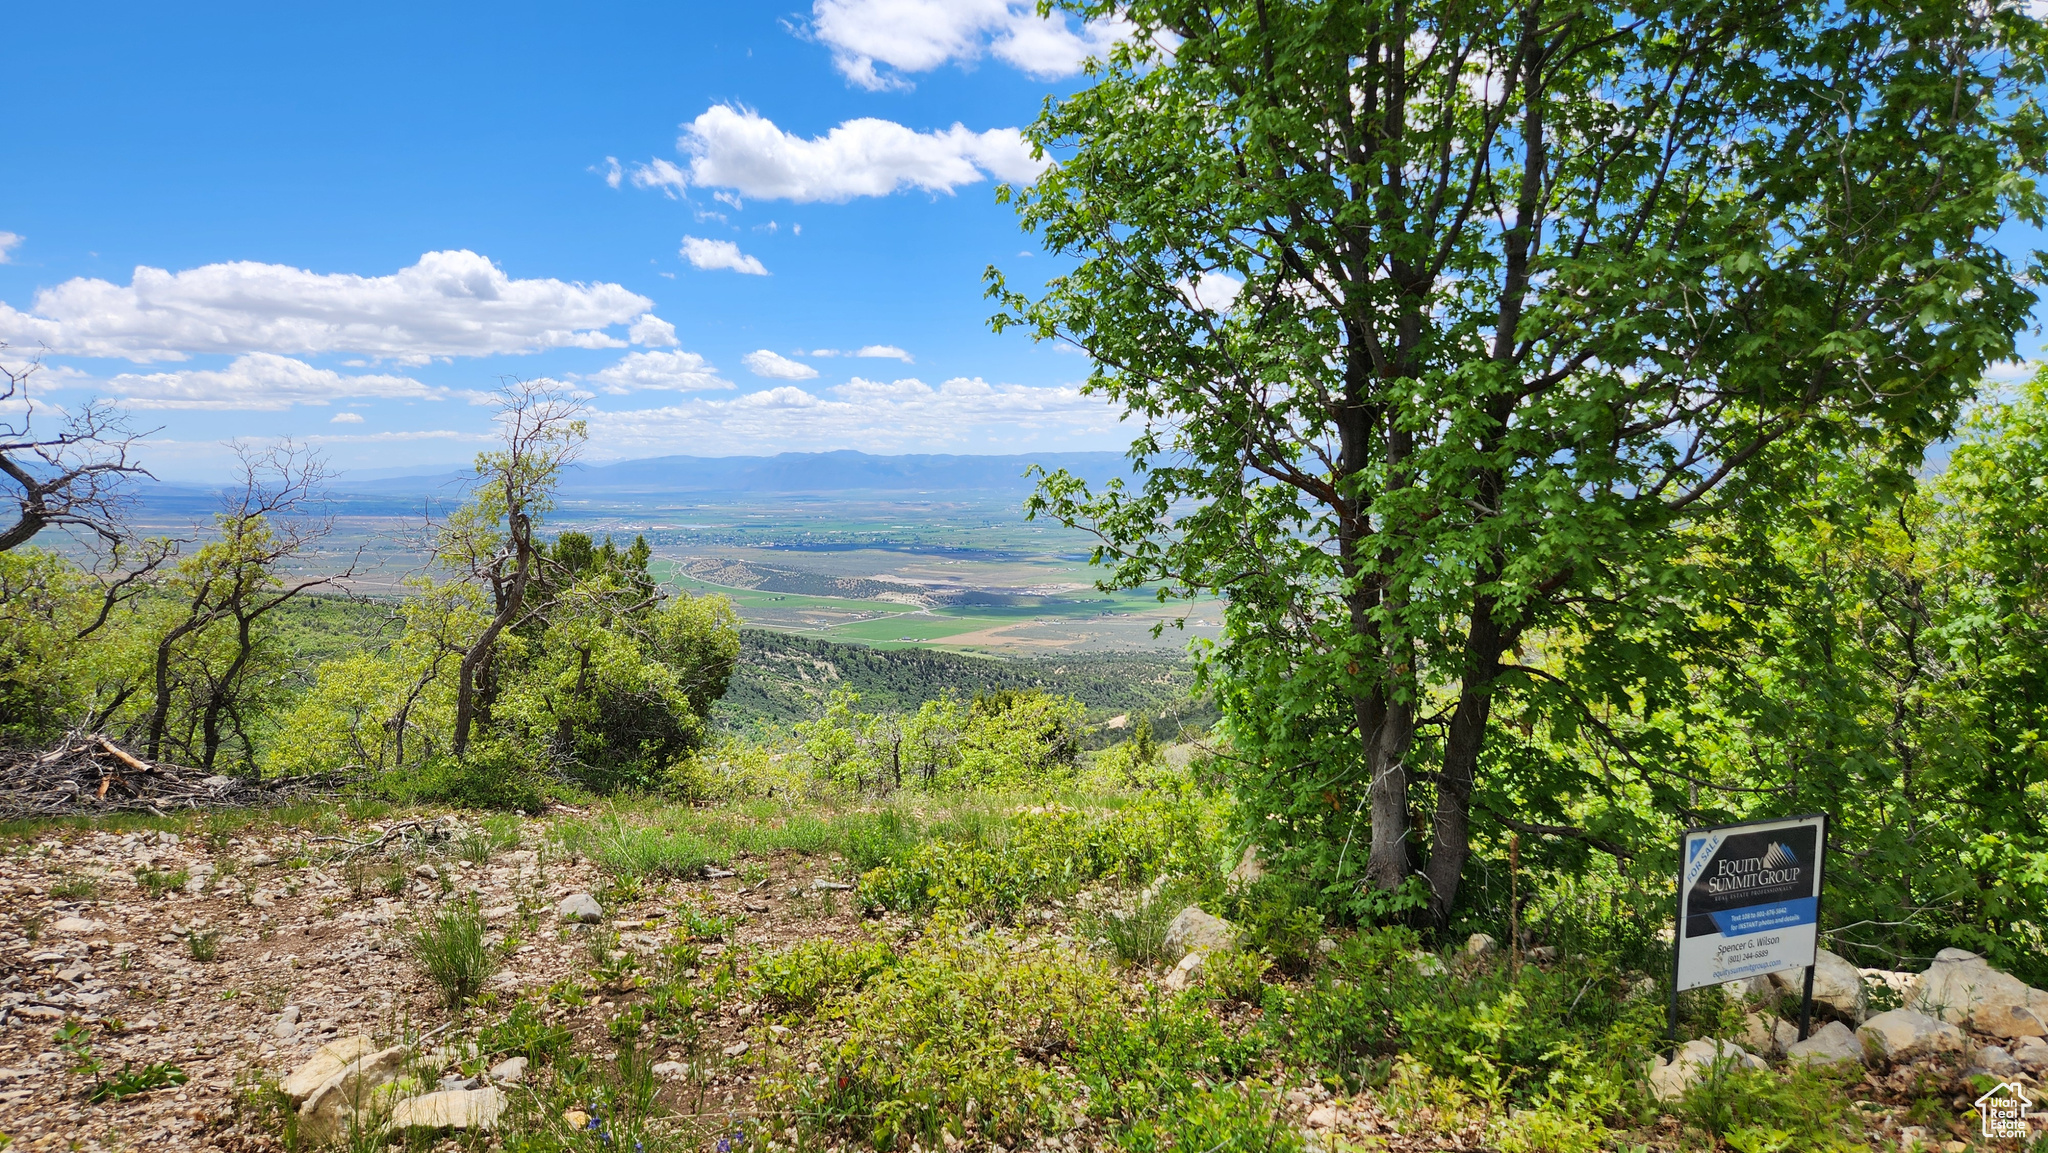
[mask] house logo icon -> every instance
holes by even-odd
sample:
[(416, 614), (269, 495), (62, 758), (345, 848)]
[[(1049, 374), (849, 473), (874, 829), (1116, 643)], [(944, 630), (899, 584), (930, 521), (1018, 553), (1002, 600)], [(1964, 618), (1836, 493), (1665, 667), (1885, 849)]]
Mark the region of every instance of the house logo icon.
[(1979, 1111), (1983, 1136), (1988, 1139), (2025, 1139), (2029, 1134), (2028, 1118), (2033, 1103), (2017, 1082), (2005, 1082), (1996, 1085), (1977, 1099), (1974, 1104)]

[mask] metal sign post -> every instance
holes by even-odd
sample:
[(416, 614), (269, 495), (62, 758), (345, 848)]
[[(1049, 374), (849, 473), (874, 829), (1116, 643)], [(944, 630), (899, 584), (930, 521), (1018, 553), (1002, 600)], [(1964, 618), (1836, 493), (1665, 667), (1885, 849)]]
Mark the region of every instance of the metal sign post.
[(1809, 1033), (1815, 965), (1819, 946), (1818, 922), (1823, 882), (1827, 818), (1824, 813), (1688, 830), (1681, 836), (1677, 918), (1668, 1027), (1673, 1042), (1676, 1038), (1678, 995), (1680, 991), (1772, 973), (1805, 969), (1799, 1036), (1803, 1041)]

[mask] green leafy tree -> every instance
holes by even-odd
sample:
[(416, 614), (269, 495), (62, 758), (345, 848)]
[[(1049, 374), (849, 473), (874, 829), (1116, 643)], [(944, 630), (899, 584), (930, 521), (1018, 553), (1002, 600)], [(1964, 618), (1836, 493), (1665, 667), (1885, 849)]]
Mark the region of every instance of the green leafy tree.
[[(1088, 386), (1135, 421), (1138, 481), (1093, 489), (1063, 472), (1046, 477), (1031, 509), (1094, 530), (1117, 585), (1228, 593), (1225, 638), (1206, 665), (1226, 713), (1246, 812), (1273, 816), (1260, 833), (1342, 899), (1359, 883), (1399, 891), (1416, 875), (1434, 917), (1448, 917), (1467, 862), (1497, 702), (1513, 695), (1538, 716), (1639, 708), (1683, 687), (1677, 661), (1620, 643), (1636, 624), (1673, 611), (1689, 532), (1763, 506), (1800, 457), (1870, 443), (1909, 457), (1947, 429), (1986, 365), (2008, 356), (2033, 299), (1989, 235), (2012, 216), (2038, 220), (2040, 25), (2012, 3), (1608, 5), (1532, 0), (1453, 5), (1261, 0), (1192, 5), (1172, 0), (1064, 0), (1055, 9), (1128, 18), (1137, 32), (1079, 92), (1050, 102), (1028, 136), (1059, 162), (1016, 198), (1025, 224), (1073, 263), (1034, 298), (990, 272), (998, 325), (1075, 343), (1095, 364)], [(1530, 672), (1530, 646), (1568, 633), (1579, 657), (1555, 681)], [(1683, 803), (1683, 781), (1643, 767), (1658, 805)]]
[(2039, 543), (2048, 512), (2048, 387), (2038, 378), (2013, 401), (1986, 405), (1973, 415), (1945, 470), (1925, 483), (1865, 457), (1823, 474), (1772, 530), (1766, 547), (1730, 568), (1729, 597), (1696, 608), (1702, 642), (1691, 661), (1698, 692), (1652, 719), (1708, 783), (1699, 807), (1716, 820), (1824, 809), (1832, 814), (1829, 910), (1838, 947), (1865, 949), (1871, 962), (1892, 965), (1959, 943), (2040, 980), (2048, 910), (2048, 806), (2041, 798), (2048, 767), (2048, 551)]

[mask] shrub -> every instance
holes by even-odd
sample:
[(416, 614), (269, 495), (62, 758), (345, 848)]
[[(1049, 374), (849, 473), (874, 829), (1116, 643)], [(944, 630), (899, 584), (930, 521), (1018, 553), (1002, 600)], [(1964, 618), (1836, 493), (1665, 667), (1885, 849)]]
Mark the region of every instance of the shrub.
[(537, 1064), (551, 1061), (570, 1051), (575, 1038), (566, 1026), (546, 1022), (534, 1001), (522, 999), (515, 1004), (505, 1018), (484, 1027), (479, 1038), (479, 1046), (484, 1053), (494, 1056), (520, 1055)]
[(496, 959), (484, 940), (484, 925), (480, 910), (473, 900), (452, 903), (408, 934), (405, 942), (415, 963), (442, 992), (445, 1005), (452, 1011), (458, 1011), (478, 992), (496, 969)]
[(209, 963), (217, 959), (220, 953), (222, 932), (218, 930), (208, 931), (192, 930), (186, 936), (186, 942), (190, 956), (196, 961), (203, 963)]
[(447, 803), (475, 809), (538, 811), (546, 805), (538, 762), (516, 742), (496, 738), (480, 740), (465, 758), (438, 756), (420, 766), (392, 771), (378, 780), (372, 788), (385, 797), (400, 804)]
[(777, 1007), (803, 1011), (812, 1010), (832, 994), (861, 989), (872, 978), (893, 966), (896, 957), (879, 941), (844, 945), (828, 940), (812, 940), (761, 956), (754, 964), (754, 980), (764, 996)]
[(1266, 974), (1273, 968), (1273, 961), (1259, 951), (1242, 950), (1213, 953), (1204, 958), (1202, 970), (1204, 982), (1226, 1000), (1257, 1006), (1263, 1002)]

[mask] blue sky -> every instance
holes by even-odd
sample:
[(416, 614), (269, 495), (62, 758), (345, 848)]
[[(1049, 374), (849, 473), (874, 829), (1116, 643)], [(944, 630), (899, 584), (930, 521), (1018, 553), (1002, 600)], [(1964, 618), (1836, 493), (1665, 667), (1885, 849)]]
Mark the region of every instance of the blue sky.
[(506, 375), (562, 379), (592, 393), (594, 459), (850, 448), (882, 452), (1121, 448), (1128, 438), (1101, 402), (1078, 396), (1082, 357), (988, 331), (980, 274), (990, 262), (1029, 280), (1052, 267), (993, 194), (999, 178), (1028, 178), (1034, 166), (1015, 133), (1114, 30), (1041, 22), (1018, 0), (821, 0), (803, 4), (528, 5), (34, 5), (10, 11), (13, 62), (7, 99), (17, 174), (0, 193), (0, 364), (47, 346), (38, 395), (65, 406), (94, 394), (121, 398), (141, 425), (160, 426), (146, 460), (161, 476), (212, 476), (227, 460), (222, 440), (290, 435), (315, 441), (340, 468), (382, 469), (466, 461), (489, 431), (481, 396)]

